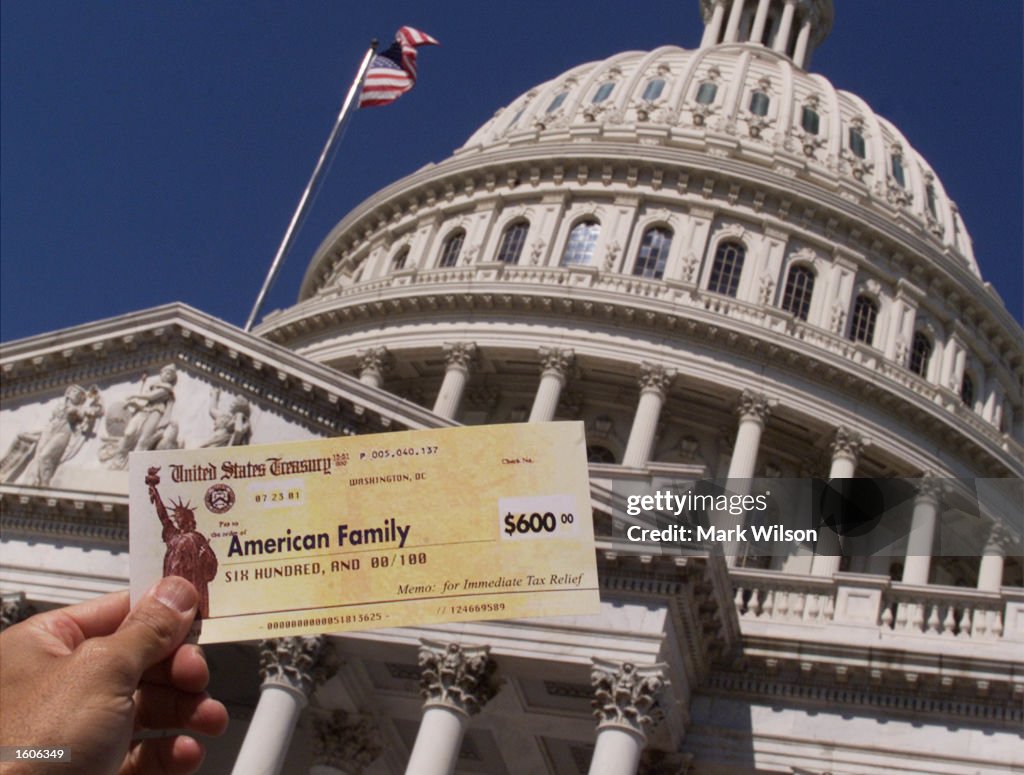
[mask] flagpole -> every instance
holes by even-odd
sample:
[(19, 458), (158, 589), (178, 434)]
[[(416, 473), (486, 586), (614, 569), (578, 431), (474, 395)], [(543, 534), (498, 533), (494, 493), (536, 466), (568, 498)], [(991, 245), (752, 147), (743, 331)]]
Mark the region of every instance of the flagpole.
[(324, 169), (330, 157), (332, 148), (340, 134), (352, 104), (359, 91), (377, 46), (375, 38), (364, 56), (356, 76), (351, 85), (332, 130), (320, 155), (319, 159), (294, 213), (245, 325), (244, 332), (250, 331), (262, 307), (269, 289), (273, 283), (294, 238), (296, 230), (304, 215), (311, 198), (314, 195)]

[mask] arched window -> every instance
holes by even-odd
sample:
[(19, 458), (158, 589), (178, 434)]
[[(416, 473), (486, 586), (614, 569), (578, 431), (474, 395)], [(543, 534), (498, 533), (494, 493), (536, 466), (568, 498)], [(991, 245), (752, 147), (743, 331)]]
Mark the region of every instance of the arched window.
[(568, 91), (564, 91), (555, 96), (547, 108), (545, 113), (551, 113), (558, 109), (564, 102), (568, 94)]
[(728, 241), (720, 243), (717, 249), (708, 284), (709, 291), (735, 297), (737, 292), (739, 280), (745, 256), (745, 248), (741, 243)]
[(648, 82), (642, 95), (642, 100), (647, 101), (652, 101), (658, 99), (661, 95), (665, 85), (665, 79), (657, 78)]
[(782, 309), (792, 314), (795, 318), (807, 321), (815, 279), (815, 274), (810, 268), (800, 265), (790, 267), (782, 300)]
[(891, 156), (891, 165), (893, 177), (899, 186), (903, 188), (906, 188), (906, 183), (902, 157), (896, 153)]
[(766, 93), (759, 91), (752, 92), (749, 108), (750, 112), (754, 115), (759, 116), (766, 116), (768, 112), (770, 102), (770, 98)]
[(866, 159), (866, 146), (863, 134), (859, 128), (851, 126), (848, 131), (848, 141), (851, 152), (860, 159)]
[(506, 227), (501, 240), (496, 257), (496, 261), (514, 265), (518, 263), (529, 228), (529, 222), (520, 220), (512, 223)]
[(819, 134), (820, 119), (819, 115), (812, 107), (804, 105), (802, 109), (801, 120), (801, 126), (807, 133), (815, 135)]
[(598, 221), (591, 219), (586, 219), (573, 227), (561, 261), (561, 266), (580, 265), (588, 265), (592, 260), (600, 230), (600, 225)]
[(859, 295), (855, 302), (849, 330), (849, 339), (856, 342), (861, 342), (872, 345), (878, 310), (878, 304), (871, 298), (864, 295)]
[(928, 366), (933, 348), (932, 342), (927, 335), (919, 331), (914, 334), (909, 357), (909, 370), (922, 377), (927, 377)]
[(599, 86), (592, 99), (592, 104), (597, 104), (606, 100), (611, 94), (615, 86), (615, 82), (610, 81), (604, 83)]
[(697, 92), (696, 99), (696, 103), (707, 105), (713, 102), (717, 93), (717, 84), (710, 82), (706, 82), (701, 84)]
[(443, 245), (438, 264), (439, 267), (453, 267), (457, 265), (460, 252), (464, 242), (465, 234), (465, 230), (459, 229), (448, 236)]
[(672, 231), (664, 227), (654, 227), (649, 229), (644, 233), (633, 270), (633, 275), (656, 279), (662, 279), (672, 239)]
[(974, 403), (975, 391), (974, 382), (970, 374), (965, 371), (961, 381), (960, 398), (965, 406), (972, 408)]
[(408, 246), (405, 246), (396, 253), (392, 260), (392, 270), (400, 270), (405, 267), (409, 254), (410, 250)]

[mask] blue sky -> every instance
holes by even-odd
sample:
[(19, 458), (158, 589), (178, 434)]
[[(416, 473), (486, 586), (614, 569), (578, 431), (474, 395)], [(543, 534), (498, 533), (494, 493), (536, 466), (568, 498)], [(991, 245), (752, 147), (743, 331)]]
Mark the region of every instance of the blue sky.
[[(179, 300), (241, 326), (370, 37), (386, 41), (405, 23), (438, 37), (443, 46), (421, 51), (419, 85), (394, 105), (358, 112), (265, 309), (292, 304), (308, 259), (328, 231), (349, 209), (378, 189), (425, 164), (442, 160), (500, 107), (531, 87), (575, 65), (628, 49), (647, 50), (665, 44), (696, 47), (702, 31), (697, 0), (481, 3), (455, 1), (186, 3), (5, 0), (0, 5), (2, 159), (0, 163), (0, 339), (9, 340)], [(932, 165), (963, 213), (986, 279), (996, 287), (1017, 319), (1022, 319), (1022, 11), (1018, 0), (836, 0), (836, 23), (812, 67), (840, 88), (855, 92), (897, 125)]]

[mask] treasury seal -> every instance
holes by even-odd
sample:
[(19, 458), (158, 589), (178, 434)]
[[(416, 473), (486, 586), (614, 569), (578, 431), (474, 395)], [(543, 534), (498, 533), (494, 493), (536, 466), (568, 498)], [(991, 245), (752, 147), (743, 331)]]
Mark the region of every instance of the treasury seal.
[(204, 500), (206, 506), (212, 513), (219, 514), (225, 513), (231, 509), (235, 502), (235, 495), (231, 487), (226, 484), (220, 483), (211, 486), (207, 491)]

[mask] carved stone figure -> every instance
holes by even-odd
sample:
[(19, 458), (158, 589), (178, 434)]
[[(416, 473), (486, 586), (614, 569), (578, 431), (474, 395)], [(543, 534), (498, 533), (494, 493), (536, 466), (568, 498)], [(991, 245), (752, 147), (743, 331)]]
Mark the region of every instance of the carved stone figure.
[(98, 388), (94, 386), (87, 391), (79, 385), (71, 385), (66, 389), (63, 402), (55, 409), (47, 425), (41, 432), (20, 433), (0, 462), (0, 481), (12, 482), (27, 470), (25, 483), (35, 486), (48, 487), (59, 465), (76, 455), (88, 437), (92, 435), (96, 420), (104, 414)]
[(189, 504), (180, 501), (176, 504), (172, 502), (173, 516), (169, 514), (156, 488), (160, 481), (157, 467), (150, 467), (144, 481), (148, 487), (150, 499), (163, 526), (162, 539), (166, 546), (163, 568), (164, 576), (179, 576), (191, 582), (199, 592), (199, 604), (197, 618), (209, 618), (209, 602), (208, 583), (215, 578), (218, 565), (217, 559), (206, 537), (196, 530), (195, 514)]
[(146, 386), (144, 377), (142, 392), (129, 398), (122, 403), (112, 405), (108, 414), (107, 430), (110, 435), (105, 441), (100, 453), (100, 460), (107, 463), (112, 468), (122, 470), (127, 466), (128, 454), (133, 451), (144, 451), (160, 449), (175, 449), (183, 446), (178, 440), (178, 424), (171, 419), (175, 403), (174, 389), (177, 382), (176, 367), (167, 364), (161, 371), (158, 379)]
[(207, 441), (200, 445), (202, 448), (244, 445), (250, 443), (252, 432), (250, 420), (251, 408), (248, 400), (242, 397), (232, 397), (227, 411), (218, 411), (217, 407), (220, 399), (220, 390), (216, 388), (213, 392), (213, 405), (209, 413), (214, 425), (214, 433)]

